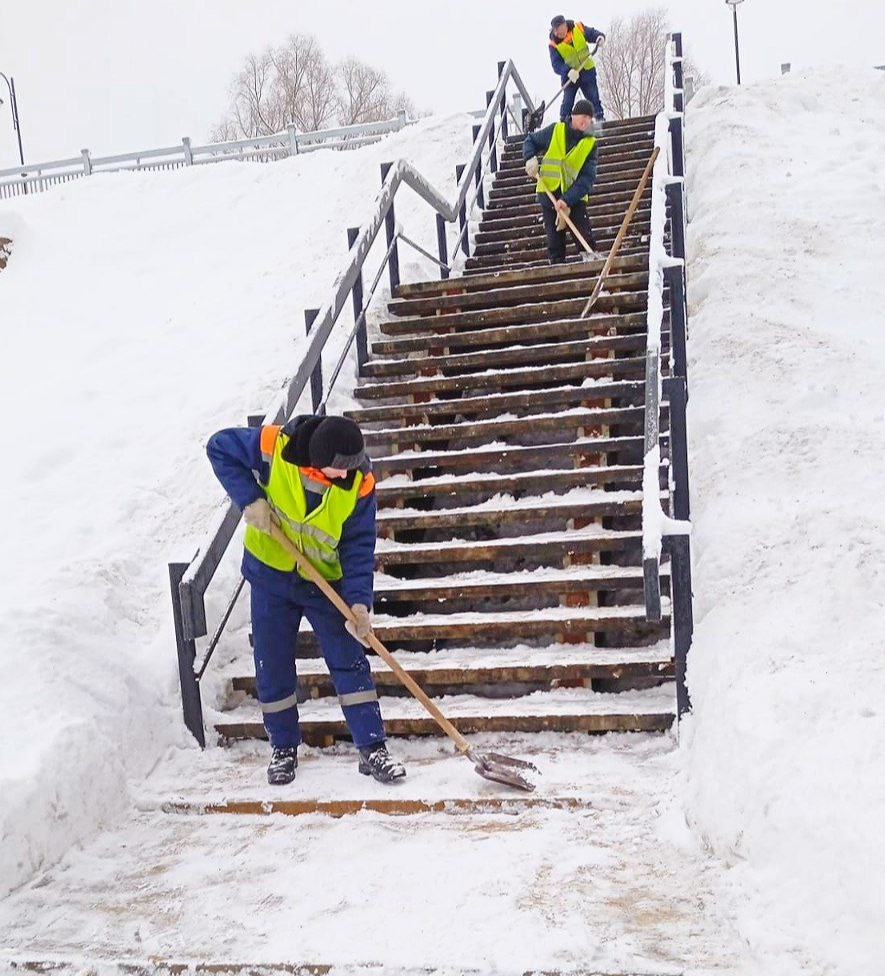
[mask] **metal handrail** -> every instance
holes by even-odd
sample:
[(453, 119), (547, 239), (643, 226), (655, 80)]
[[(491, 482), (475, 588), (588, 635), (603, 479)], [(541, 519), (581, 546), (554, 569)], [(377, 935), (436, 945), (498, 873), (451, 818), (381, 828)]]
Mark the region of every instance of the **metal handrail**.
[[(385, 265), (389, 265), (393, 284), (393, 263), (396, 259), (396, 244), (401, 235), (392, 225), (394, 200), (402, 184), (410, 187), (437, 213), (437, 220), (453, 223), (461, 217), (475, 182), (477, 172), (484, 173), (483, 157), (488, 145), (490, 155), (496, 152), (495, 140), (499, 131), (498, 115), (505, 116), (507, 85), (512, 81), (531, 112), (534, 104), (513, 62), (500, 62), (498, 83), (491, 96), (469, 160), (460, 172), (456, 196), (451, 202), (410, 162), (400, 159), (387, 170), (370, 218), (354, 237), (345, 267), (333, 284), (330, 298), (312, 321), (307, 347), (294, 375), (277, 396), (260, 421), (265, 424), (281, 423), (290, 417), (321, 365), (323, 352), (339, 317), (355, 287), (360, 287), (363, 265), (383, 225), (388, 227), (388, 247), (368, 297), (359, 311), (327, 390), (326, 397), (339, 373), (354, 338), (364, 324), (371, 299)], [(188, 721), (188, 703), (199, 713), (199, 690), (193, 685), (193, 666), (182, 657), (182, 645), (189, 645), (190, 662), (194, 659), (194, 640), (207, 634), (204, 595), (229, 545), (240, 519), (240, 510), (228, 498), (218, 509), (200, 547), (191, 562), (170, 564), (170, 574), (175, 598), (173, 602), (185, 714), (189, 729), (203, 742), (202, 719)], [(232, 610), (239, 589), (228, 606), (222, 628)], [(440, 265), (447, 274), (448, 267), (441, 252)], [(220, 636), (220, 628), (213, 637), (212, 649)], [(208, 654), (200, 670), (201, 675), (208, 660)], [(440, 243), (442, 251), (446, 244), (444, 239)], [(186, 690), (186, 678), (192, 680)]]

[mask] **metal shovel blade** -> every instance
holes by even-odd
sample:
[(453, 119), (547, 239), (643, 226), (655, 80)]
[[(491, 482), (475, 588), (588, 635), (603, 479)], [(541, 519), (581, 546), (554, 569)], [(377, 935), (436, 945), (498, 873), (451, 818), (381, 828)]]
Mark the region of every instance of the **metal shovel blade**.
[(473, 761), (475, 770), (478, 774), (484, 778), (530, 792), (535, 790), (535, 785), (516, 770), (525, 769), (539, 772), (536, 766), (529, 762), (493, 753), (480, 753), (474, 750), (469, 750), (468, 757)]
[(539, 106), (532, 112), (528, 115), (525, 127), (525, 132), (530, 133), (536, 130), (542, 124), (546, 108), (546, 102), (541, 102)]

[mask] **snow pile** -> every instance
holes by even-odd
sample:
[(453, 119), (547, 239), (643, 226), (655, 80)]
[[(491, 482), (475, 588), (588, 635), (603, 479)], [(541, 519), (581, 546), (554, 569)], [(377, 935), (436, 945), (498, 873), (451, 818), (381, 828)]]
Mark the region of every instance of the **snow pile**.
[[(143, 777), (169, 743), (189, 744), (180, 719), (166, 562), (190, 558), (221, 495), (203, 454), (210, 433), (267, 407), (284, 378), (296, 368), (304, 330), (303, 308), (323, 305), (347, 252), (345, 228), (365, 221), (380, 185), (379, 162), (406, 156), (451, 199), (454, 194), (454, 167), (470, 155), (470, 117), (425, 120), (368, 148), (346, 153), (322, 151), (268, 165), (227, 163), (170, 172), (102, 175), (0, 206), (0, 236), (14, 240), (14, 256), (0, 278), (0, 309), (5, 349), (0, 364), (3, 536), (6, 569), (0, 602), (0, 710), (5, 722), (0, 751), (0, 896), (125, 806), (129, 780)], [(434, 214), (406, 189), (397, 198), (397, 215), (408, 235), (431, 249), (435, 244)], [(436, 268), (401, 245), (403, 281), (437, 276)]]
[(885, 73), (861, 70), (828, 75), (825, 92), (818, 72), (741, 88), (704, 90), (688, 111), (689, 286), (691, 321), (690, 401), (696, 632), (688, 672), (695, 713), (686, 725), (690, 818), (702, 836), (728, 863), (745, 905), (741, 926), (768, 973), (862, 973), (885, 955), (885, 906), (880, 889), (885, 866), (885, 658), (881, 625), (885, 608), (885, 399), (883, 395), (885, 275)]

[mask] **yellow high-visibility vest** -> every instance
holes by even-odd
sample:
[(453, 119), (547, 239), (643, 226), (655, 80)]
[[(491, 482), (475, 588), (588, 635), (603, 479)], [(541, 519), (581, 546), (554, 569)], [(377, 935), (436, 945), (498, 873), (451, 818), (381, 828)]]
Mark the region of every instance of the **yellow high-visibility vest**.
[[(374, 482), (372, 474), (365, 476), (358, 471), (350, 488), (344, 489), (330, 482), (319, 472), (290, 463), (281, 458), (281, 453), (290, 439), (278, 426), (265, 426), (261, 433), (261, 448), (264, 459), (270, 464), (270, 475), (264, 487), (268, 502), (278, 519), (283, 532), (309, 560), (325, 579), (332, 581), (341, 579), (343, 574), (338, 549), (344, 524), (353, 513), (359, 499)], [(295, 567), (295, 559), (272, 537), (251, 526), (247, 526), (244, 541), (245, 548), (259, 560), (277, 570), (292, 571)], [(323, 495), (320, 504), (308, 514), (304, 487)]]
[(570, 69), (589, 69), (595, 67), (595, 61), (590, 55), (589, 48), (584, 31), (584, 24), (576, 22), (572, 31), (566, 38), (554, 45)]
[[(567, 122), (559, 122), (555, 126), (549, 146), (540, 164), (539, 173), (536, 189), (538, 193), (544, 194), (545, 189), (555, 192), (559, 188), (563, 194), (574, 184), (584, 164), (596, 145), (596, 138), (592, 136), (584, 136), (568, 153), (566, 149)], [(585, 194), (582, 199), (587, 200), (589, 195)]]

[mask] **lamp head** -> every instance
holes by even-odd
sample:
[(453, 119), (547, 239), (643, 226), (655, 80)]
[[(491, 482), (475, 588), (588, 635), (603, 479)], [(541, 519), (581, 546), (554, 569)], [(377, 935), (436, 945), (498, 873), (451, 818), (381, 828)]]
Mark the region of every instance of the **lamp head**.
[(725, 0), (726, 4), (732, 8), (736, 8), (740, 3), (744, 2), (744, 0)]

